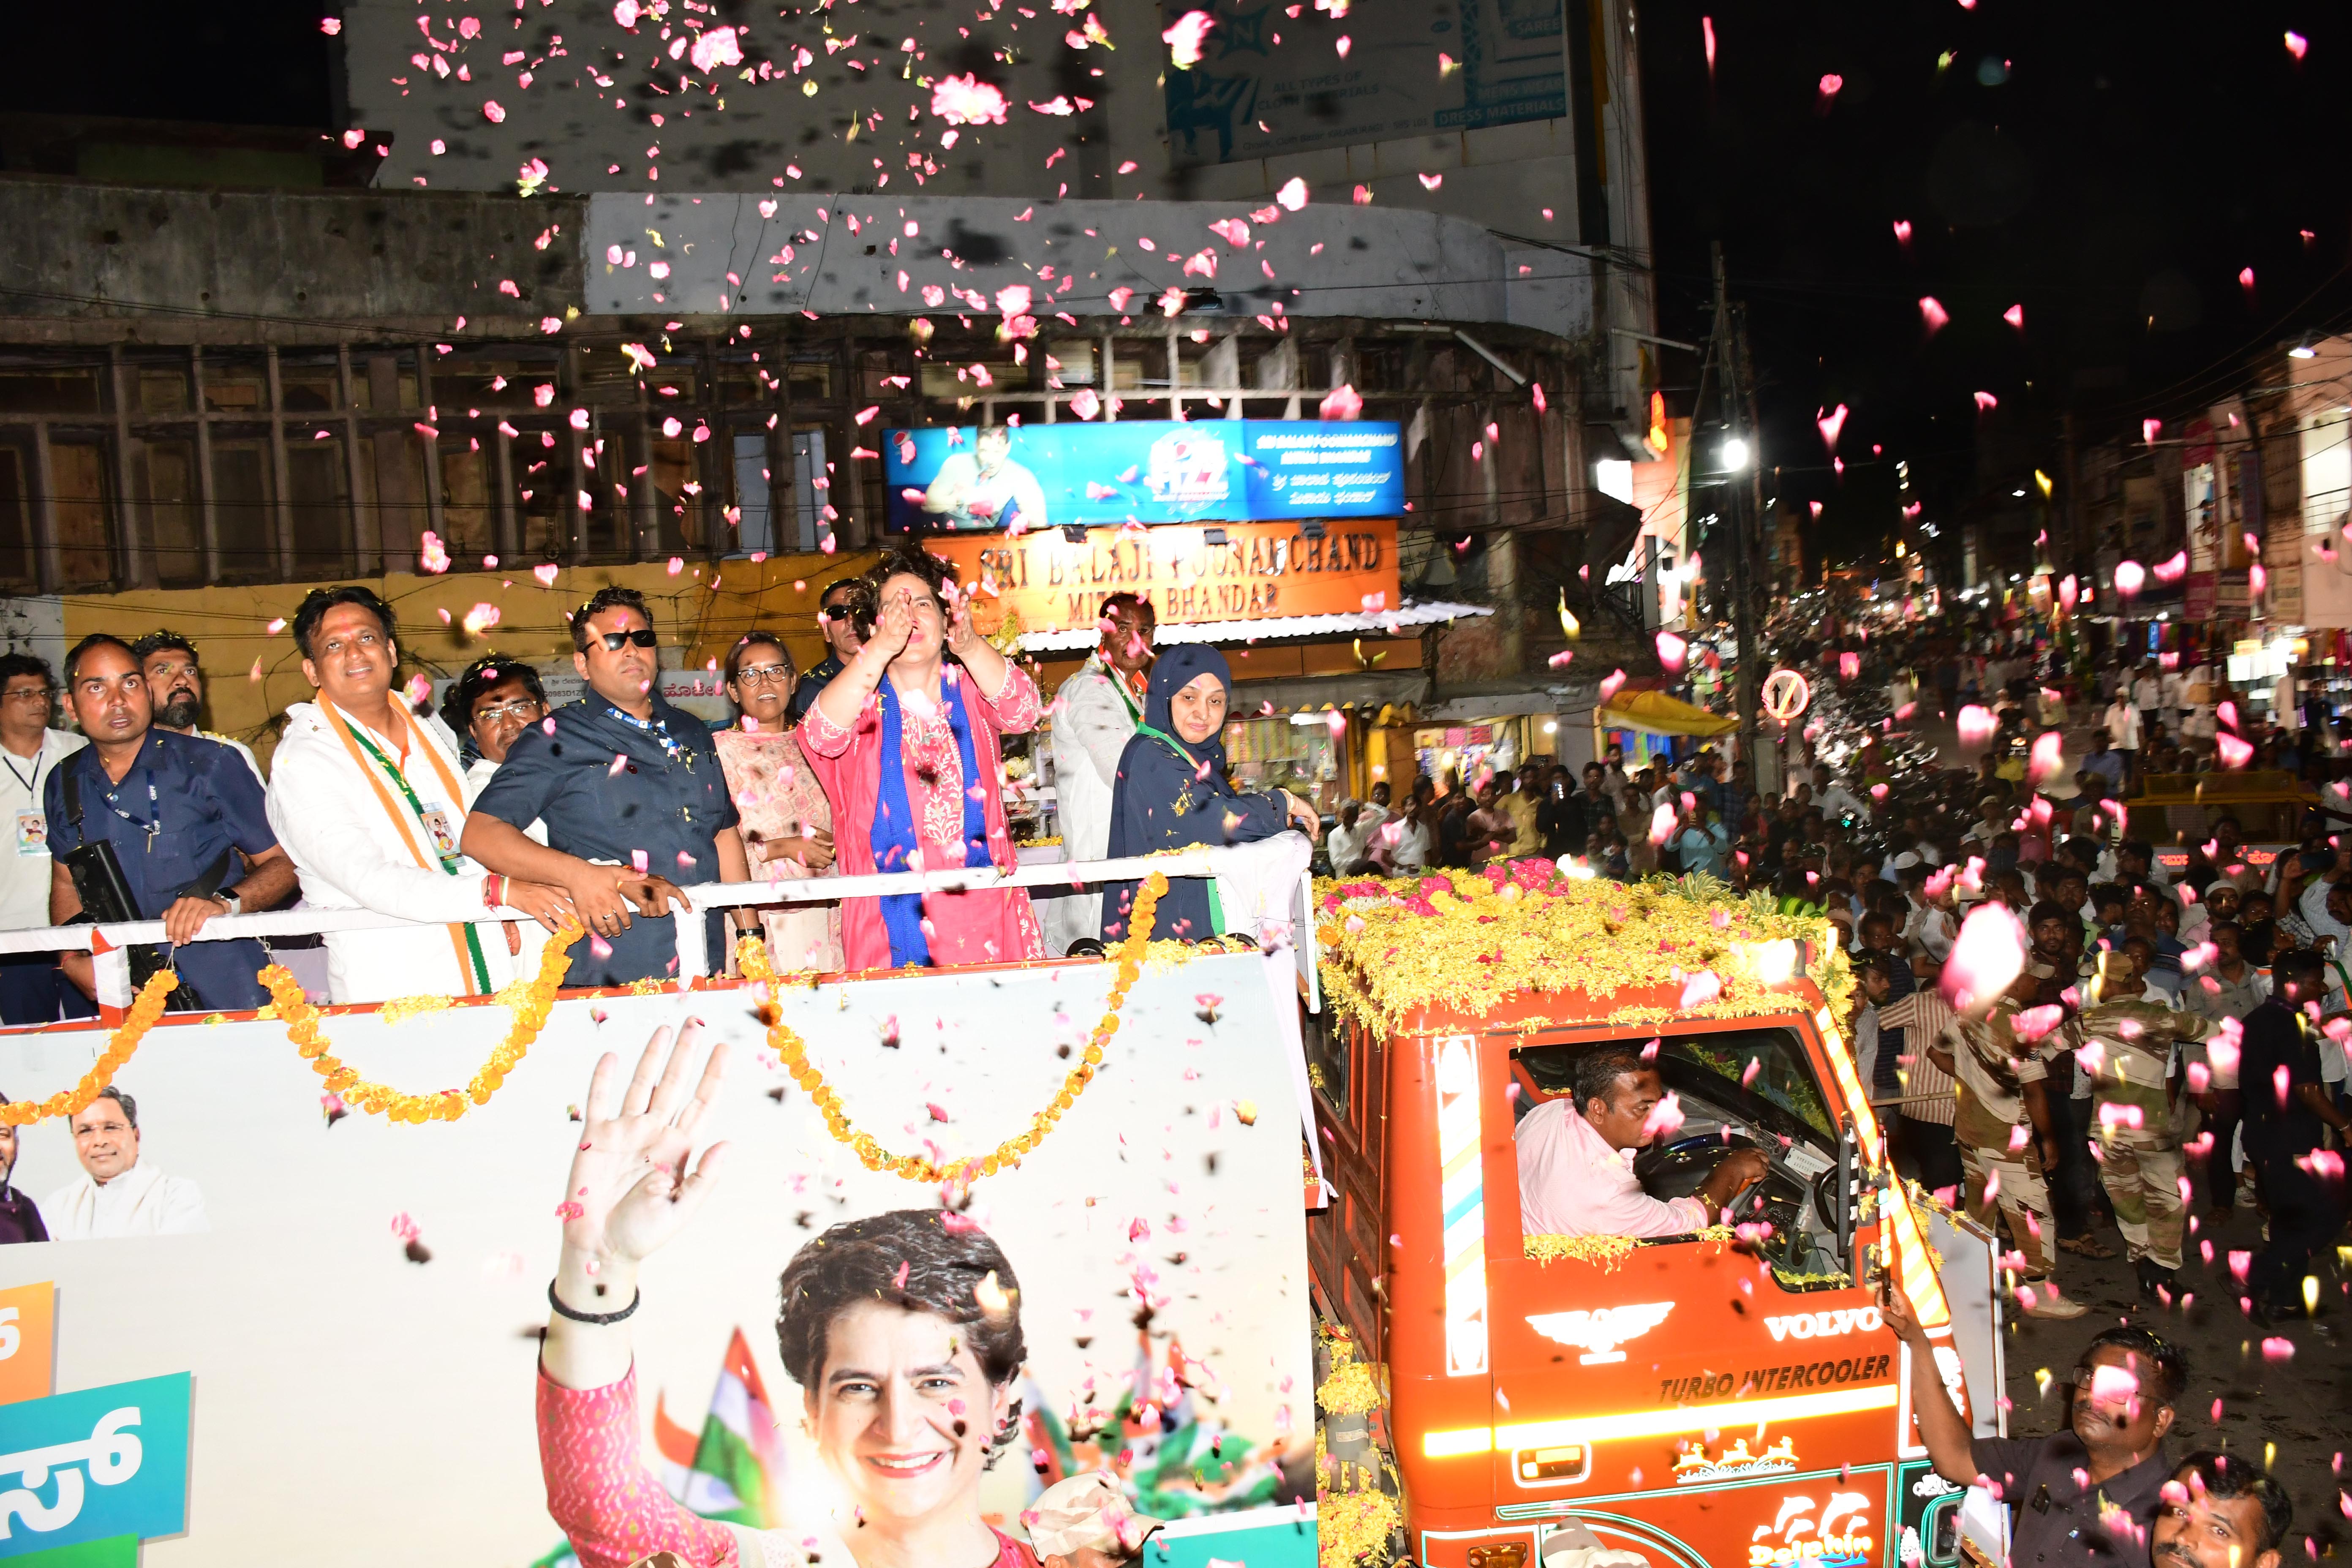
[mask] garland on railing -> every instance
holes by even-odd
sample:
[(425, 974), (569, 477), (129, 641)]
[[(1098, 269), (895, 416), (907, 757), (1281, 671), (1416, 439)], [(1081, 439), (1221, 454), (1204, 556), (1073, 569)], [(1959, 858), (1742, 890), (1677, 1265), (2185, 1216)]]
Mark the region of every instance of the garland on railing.
[[(1116, 967), (1103, 1017), (1096, 1025), (1080, 1063), (1070, 1070), (1047, 1109), (1033, 1115), (1028, 1131), (998, 1145), (991, 1153), (938, 1164), (922, 1155), (893, 1155), (870, 1134), (855, 1129), (844, 1110), (838, 1094), (806, 1058), (804, 1041), (782, 1022), (778, 1007), (766, 1033), (770, 1048), (818, 1109), (833, 1138), (852, 1149), (868, 1171), (887, 1171), (905, 1179), (933, 1184), (950, 1183), (967, 1184), (978, 1177), (991, 1174), (1034, 1151), (1094, 1078), (1107, 1046), (1120, 1027), (1119, 1009), (1140, 971), (1159, 898), (1167, 890), (1167, 877), (1156, 871), (1138, 888), (1129, 921), (1129, 933), (1112, 950)], [(777, 978), (761, 939), (748, 934), (738, 942), (738, 973), (754, 983), (774, 984)]]
[(468, 1105), (485, 1105), (532, 1044), (542, 1028), (571, 964), (570, 947), (584, 933), (581, 925), (567, 922), (545, 944), (538, 974), (511, 1004), (514, 1017), (508, 1035), (464, 1090), (446, 1089), (428, 1095), (409, 1095), (365, 1079), (329, 1052), (330, 1043), (318, 1032), (319, 1012), (306, 998), (299, 981), (283, 965), (272, 964), (259, 972), (258, 978), (272, 996), (278, 1016), (287, 1023), (289, 1038), (348, 1108), (413, 1124), (459, 1119)]
[(116, 1072), (131, 1058), (146, 1034), (163, 1016), (178, 976), (167, 969), (150, 977), (134, 1000), (121, 1026), (110, 1036), (106, 1048), (76, 1087), (37, 1102), (30, 1100), (0, 1104), (0, 1125), (16, 1127), (51, 1117), (79, 1115), (110, 1085)]

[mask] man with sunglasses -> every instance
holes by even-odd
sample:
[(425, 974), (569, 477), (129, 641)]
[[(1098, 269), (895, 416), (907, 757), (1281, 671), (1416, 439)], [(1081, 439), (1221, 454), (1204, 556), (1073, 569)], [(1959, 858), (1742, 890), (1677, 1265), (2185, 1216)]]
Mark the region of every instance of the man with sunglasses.
[[(1977, 1437), (1951, 1398), (1933, 1347), (1899, 1289), (1883, 1285), (1879, 1302), (1885, 1321), (1907, 1348), (1911, 1405), (1930, 1461), (1940, 1477), (1961, 1486), (1989, 1484), (2011, 1511), (2011, 1563), (2017, 1568), (2106, 1568), (2146, 1559), (2146, 1545), (2175, 1470), (2162, 1442), (2176, 1422), (2176, 1403), (2188, 1384), (2189, 1367), (2183, 1352), (2147, 1330), (2128, 1326), (2107, 1329), (2092, 1339), (2066, 1382), (2071, 1391), (2069, 1426), (2042, 1437)], [(2158, 1558), (2158, 1568), (2181, 1566)]]
[(827, 645), (827, 655), (802, 675), (787, 708), (789, 721), (797, 725), (830, 680), (842, 672), (864, 646), (856, 612), (870, 594), (862, 575), (835, 581), (820, 593), (819, 626)]
[[(575, 668), (590, 688), (584, 696), (521, 731), (466, 818), (463, 851), (496, 873), (560, 886), (568, 892), (591, 936), (573, 949), (570, 984), (605, 986), (677, 976), (677, 930), (662, 915), (689, 907), (678, 886), (749, 879), (736, 810), (709, 731), (698, 720), (667, 703), (659, 694), (657, 640), (644, 597), (633, 589), (607, 586), (592, 596), (572, 618)], [(535, 843), (525, 831), (535, 820), (545, 823), (548, 844)], [(723, 922), (712, 916), (707, 934)]]

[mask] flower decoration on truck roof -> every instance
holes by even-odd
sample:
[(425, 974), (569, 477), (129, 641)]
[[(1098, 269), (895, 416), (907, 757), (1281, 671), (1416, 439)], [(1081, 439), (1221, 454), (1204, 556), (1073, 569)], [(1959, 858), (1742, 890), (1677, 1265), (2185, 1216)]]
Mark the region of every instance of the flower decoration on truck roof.
[(1509, 1002), (1581, 994), (1590, 1006), (1554, 1009), (1582, 1024), (1651, 1025), (1679, 1017), (1738, 1017), (1810, 1009), (1784, 990), (1801, 957), (1837, 1016), (1853, 985), (1850, 971), (1825, 920), (1784, 912), (1765, 894), (1744, 899), (1705, 878), (1655, 879), (1635, 886), (1566, 874), (1549, 860), (1532, 858), (1410, 879), (1317, 882), (1322, 984), (1341, 1014), (1370, 1028), (1393, 1032), (1414, 1012), (1440, 1007), (1480, 1017)]
[[(1523, 1257), (1542, 1266), (1561, 1261), (1576, 1261), (1597, 1265), (1605, 1272), (1613, 1272), (1622, 1268), (1643, 1241), (1630, 1236), (1534, 1234), (1523, 1237)], [(1719, 1225), (1704, 1228), (1689, 1236), (1663, 1238), (1679, 1243), (1691, 1240), (1726, 1245), (1738, 1238), (1733, 1227)]]

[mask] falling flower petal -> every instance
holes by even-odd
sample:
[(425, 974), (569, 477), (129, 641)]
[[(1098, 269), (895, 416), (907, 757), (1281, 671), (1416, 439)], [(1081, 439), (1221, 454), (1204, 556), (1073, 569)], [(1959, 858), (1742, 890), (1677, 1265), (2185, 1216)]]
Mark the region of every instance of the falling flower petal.
[(2023, 968), (2026, 954), (2016, 917), (2003, 905), (1981, 904), (1964, 921), (1938, 984), (1947, 1000), (1959, 1012), (1981, 1015), (2014, 983)]
[(1190, 68), (1202, 58), (1206, 37), (1214, 21), (1207, 11), (1194, 10), (1186, 13), (1161, 35), (1171, 48), (1171, 62), (1180, 68)]

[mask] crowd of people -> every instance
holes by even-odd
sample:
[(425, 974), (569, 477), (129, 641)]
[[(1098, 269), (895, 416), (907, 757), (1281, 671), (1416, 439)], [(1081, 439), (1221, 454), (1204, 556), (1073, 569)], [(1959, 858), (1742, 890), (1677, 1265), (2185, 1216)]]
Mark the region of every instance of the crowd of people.
[[(304, 599), (289, 626), (312, 697), (288, 708), (267, 774), (247, 747), (197, 729), (205, 691), (196, 648), (177, 635), (84, 637), (65, 657), (61, 680), (29, 653), (0, 657), (0, 753), (8, 763), (18, 848), (0, 896), (5, 930), (123, 919), (162, 921), (170, 942), (144, 967), (174, 970), (173, 1008), (233, 1011), (264, 1005), (262, 940), (199, 936), (214, 919), (290, 907), (393, 916), (408, 924), (324, 931), (325, 990), (334, 1003), (367, 1003), (418, 993), (488, 995), (537, 972), (547, 934), (579, 923), (568, 984), (616, 986), (677, 974), (685, 886), (1015, 865), (1003, 796), (1003, 738), (1043, 726), (1050, 710), (1031, 673), (976, 633), (948, 563), (908, 548), (822, 590), (819, 613), (828, 655), (804, 677), (780, 636), (754, 629), (728, 648), (721, 681), (737, 717), (719, 731), (661, 696), (657, 629), (646, 599), (629, 588), (602, 588), (569, 617), (582, 698), (554, 706), (531, 666), (491, 654), (467, 668), (432, 712), (400, 689), (401, 644), (392, 608), (367, 586), (323, 587)], [(1321, 826), (1311, 806), (1290, 793), (1234, 790), (1220, 741), (1234, 684), (1222, 654), (1188, 644), (1156, 658), (1149, 602), (1117, 595), (1105, 605), (1101, 645), (1050, 706), (1071, 859), (1245, 841)], [(1095, 950), (1127, 934), (1132, 882), (1079, 900), (1054, 900), (1052, 944), (1024, 889), (959, 885), (879, 898), (796, 900), (707, 912), (701, 935), (714, 968), (729, 963), (734, 931), (760, 931), (779, 970), (818, 972), (1008, 961)], [(22, 1025), (91, 1015), (98, 984), (89, 952), (0, 958), (0, 1020)], [(1201, 941), (1224, 930), (1207, 879), (1191, 879), (1160, 901), (1155, 935)], [(73, 728), (52, 724), (59, 695)]]

